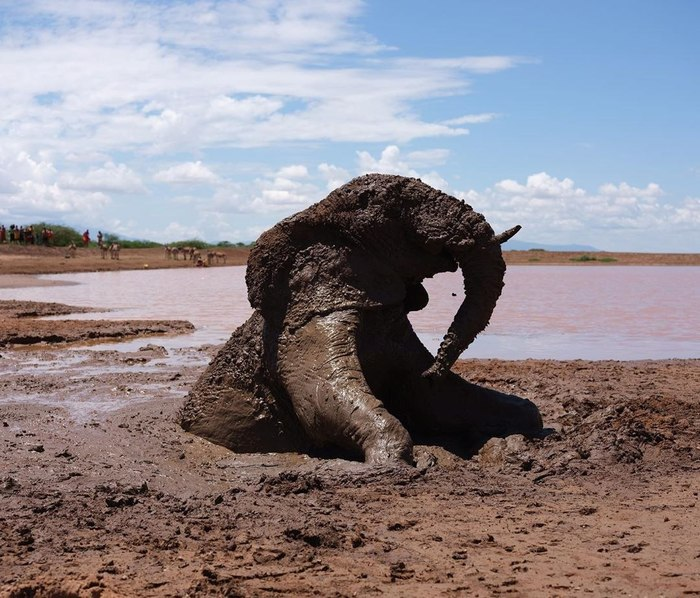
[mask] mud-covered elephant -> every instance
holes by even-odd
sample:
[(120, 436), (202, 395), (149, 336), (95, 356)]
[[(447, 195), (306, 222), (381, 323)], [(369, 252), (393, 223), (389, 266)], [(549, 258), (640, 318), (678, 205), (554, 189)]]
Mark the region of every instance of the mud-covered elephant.
[[(368, 462), (412, 461), (413, 438), (448, 437), (471, 439), (514, 433), (536, 434), (543, 427), (538, 410), (530, 401), (470, 384), (449, 368), (488, 323), (502, 289), (505, 270), (500, 244), (517, 232), (519, 226), (497, 237), (482, 215), (463, 202), (412, 178), (374, 174), (356, 178), (313, 206), (280, 222), (260, 237), (250, 255), (246, 275), (249, 300), (255, 313), (235, 332), (191, 390), (179, 415), (183, 428), (239, 452), (312, 451), (335, 449)], [(406, 315), (425, 306), (430, 298), (421, 283), (426, 277), (459, 268), (463, 275), (465, 296), (435, 356), (421, 344)]]

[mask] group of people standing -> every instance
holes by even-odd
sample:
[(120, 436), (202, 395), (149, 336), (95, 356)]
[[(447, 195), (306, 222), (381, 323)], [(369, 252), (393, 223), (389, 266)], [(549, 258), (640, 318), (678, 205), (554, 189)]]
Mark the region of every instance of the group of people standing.
[(47, 246), (51, 244), (53, 236), (53, 231), (46, 227), (42, 228), (41, 233), (37, 236), (32, 225), (26, 226), (18, 226), (12, 223), (7, 229), (3, 223), (0, 227), (0, 244), (11, 243), (25, 245), (32, 245), (39, 244)]
[[(54, 234), (53, 230), (47, 227), (43, 227), (40, 233), (36, 233), (32, 225), (24, 226), (18, 226), (12, 223), (8, 228), (4, 224), (0, 224), (0, 244), (6, 243), (24, 245), (40, 245), (49, 246), (53, 244), (53, 240)], [(88, 246), (90, 242), (90, 234), (89, 230), (85, 230), (82, 235), (82, 242), (84, 247)], [(103, 247), (103, 233), (99, 231), (97, 237), (97, 243), (99, 247)]]
[[(87, 247), (91, 241), (89, 229), (86, 229), (82, 235), (83, 246)], [(102, 232), (98, 230), (97, 239), (97, 244), (101, 249), (104, 245), (104, 237)]]

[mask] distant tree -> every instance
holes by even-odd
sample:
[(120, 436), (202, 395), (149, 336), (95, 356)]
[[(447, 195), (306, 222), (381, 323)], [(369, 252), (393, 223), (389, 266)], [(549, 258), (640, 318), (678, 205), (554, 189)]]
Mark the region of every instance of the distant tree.
[(193, 247), (199, 249), (206, 249), (209, 245), (203, 241), (199, 239), (189, 239), (175, 242), (171, 244), (171, 246), (182, 247)]
[(147, 248), (160, 247), (162, 244), (152, 241), (146, 240), (124, 239), (113, 233), (105, 233), (104, 238), (104, 244), (108, 246), (114, 243), (118, 243), (123, 248)]
[(219, 247), (230, 247), (243, 248), (252, 247), (254, 243), (249, 243), (237, 242), (233, 243), (229, 241), (219, 241), (216, 246)]
[(145, 240), (127, 240), (121, 239), (117, 241), (121, 246), (123, 248), (149, 248), (162, 247), (162, 244), (153, 241)]
[(32, 224), (37, 245), (41, 243), (41, 233), (44, 228), (50, 229), (53, 233), (51, 240), (51, 245), (55, 246), (64, 247), (74, 243), (81, 246), (82, 240), (82, 234), (73, 228), (61, 225), (42, 222)]

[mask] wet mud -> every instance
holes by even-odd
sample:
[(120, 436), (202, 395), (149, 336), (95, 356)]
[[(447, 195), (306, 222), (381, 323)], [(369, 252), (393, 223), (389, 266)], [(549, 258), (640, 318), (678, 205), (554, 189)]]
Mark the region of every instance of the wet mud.
[(490, 596), (503, 594), (561, 596), (594, 595), (697, 595), (700, 591), (700, 445), (700, 360), (616, 362), (471, 360), (459, 362), (454, 369), (470, 381), (531, 399), (538, 405), (549, 433), (536, 440), (517, 435), (487, 441), (473, 456), (456, 454), (442, 447), (417, 444), (413, 451), (418, 466), (378, 467), (341, 459), (322, 460), (295, 453), (239, 455), (183, 431), (175, 421), (185, 396), (220, 347), (167, 349), (145, 338), (140, 349), (128, 352), (45, 345), (36, 350), (0, 348), (0, 443), (3, 455), (0, 477), (0, 596), (254, 596), (287, 595)]
[(194, 331), (194, 326), (190, 322), (179, 320), (132, 320), (118, 321), (106, 319), (84, 320), (56, 319), (42, 319), (44, 318), (96, 311), (89, 308), (59, 304), (28, 301), (8, 301), (0, 300), (0, 347), (75, 343), (102, 340), (118, 341), (136, 337), (176, 334), (184, 334)]

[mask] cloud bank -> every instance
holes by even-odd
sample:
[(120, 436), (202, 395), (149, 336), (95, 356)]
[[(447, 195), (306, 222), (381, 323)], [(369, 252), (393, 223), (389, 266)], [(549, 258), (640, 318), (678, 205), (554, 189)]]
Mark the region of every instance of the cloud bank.
[(0, 8), (0, 60), (4, 90), (0, 96), (0, 222), (21, 224), (40, 220), (89, 225), (124, 235), (167, 242), (184, 235), (216, 240), (249, 241), (278, 219), (307, 206), (356, 175), (375, 171), (419, 177), (429, 184), (466, 199), (499, 227), (524, 224), (529, 239), (599, 243), (589, 237), (617, 231), (620, 242), (642, 243), (654, 231), (686, 231), (698, 225), (699, 200), (693, 197), (671, 204), (659, 183), (601, 182), (595, 190), (578, 187), (571, 178), (536, 172), (523, 181), (503, 179), (484, 189), (460, 189), (443, 171), (456, 157), (448, 142), (468, 137), (471, 127), (487, 127), (507, 121), (507, 114), (465, 109), (429, 118), (420, 108), (427, 103), (469, 95), (481, 76), (495, 76), (535, 62), (532, 58), (499, 54), (426, 58), (406, 55), (364, 32), (360, 24), (366, 5), (359, 0), (269, 0), (248, 0), (148, 2), (119, 0), (37, 1), (5, 3)]

